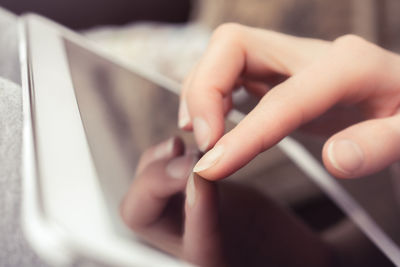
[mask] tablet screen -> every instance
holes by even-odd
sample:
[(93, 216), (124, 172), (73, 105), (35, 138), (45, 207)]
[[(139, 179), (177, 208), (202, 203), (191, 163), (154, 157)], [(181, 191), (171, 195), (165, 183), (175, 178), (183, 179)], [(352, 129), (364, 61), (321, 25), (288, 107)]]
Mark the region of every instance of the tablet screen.
[[(324, 194), (293, 164), (281, 153), (273, 149), (256, 158), (253, 162), (225, 182), (217, 185), (222, 199), (217, 208), (223, 229), (218, 233), (221, 237), (223, 255), (227, 262), (243, 266), (258, 266), (268, 264), (286, 264), (285, 259), (306, 259), (308, 254), (318, 253), (318, 249), (313, 247), (324, 234), (341, 223), (347, 224), (348, 240), (328, 241), (348, 243), (353, 239), (354, 250), (361, 246), (382, 263), (387, 263), (382, 255)], [(175, 135), (182, 136), (187, 146), (194, 146), (194, 142), (191, 134), (181, 132), (177, 128), (178, 96), (135, 73), (109, 61), (66, 39), (65, 44), (73, 85), (88, 143), (100, 183), (110, 211), (110, 219), (115, 222), (116, 229), (120, 229), (119, 204), (134, 178), (136, 166), (141, 155), (147, 148)], [(296, 220), (286, 214), (288, 208), (298, 216)], [(228, 129), (234, 125), (227, 123)], [(153, 246), (161, 248), (152, 242)]]
[(178, 96), (154, 83), (83, 48), (66, 39), (65, 44), (73, 84), (84, 129), (97, 173), (111, 216), (117, 229), (121, 229), (119, 217), (119, 206), (123, 196), (129, 187), (134, 177), (137, 164), (141, 155), (146, 149), (159, 143), (173, 136), (181, 136), (188, 147), (194, 147), (193, 135), (177, 130), (177, 118)]

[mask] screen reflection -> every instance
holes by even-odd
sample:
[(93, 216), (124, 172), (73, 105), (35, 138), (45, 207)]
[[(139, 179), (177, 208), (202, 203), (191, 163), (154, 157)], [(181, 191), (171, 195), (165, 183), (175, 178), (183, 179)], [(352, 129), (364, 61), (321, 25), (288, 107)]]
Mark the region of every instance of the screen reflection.
[[(343, 262), (352, 266), (391, 266), (388, 262), (353, 224), (346, 219), (339, 209), (331, 202), (281, 153), (275, 149), (261, 155), (249, 165), (236, 174), (222, 182), (211, 182), (193, 174), (189, 171), (199, 156), (192, 136), (177, 129), (178, 96), (136, 74), (106, 60), (65, 39), (65, 45), (78, 104), (89, 145), (108, 208), (117, 233), (129, 237), (122, 224), (127, 225), (132, 232), (144, 242), (153, 247), (201, 266), (335, 266)], [(346, 235), (330, 234), (341, 225), (345, 225)], [(287, 164), (277, 172), (274, 165)], [(228, 121), (226, 126), (228, 130), (234, 126)], [(356, 255), (360, 248), (363, 256)]]

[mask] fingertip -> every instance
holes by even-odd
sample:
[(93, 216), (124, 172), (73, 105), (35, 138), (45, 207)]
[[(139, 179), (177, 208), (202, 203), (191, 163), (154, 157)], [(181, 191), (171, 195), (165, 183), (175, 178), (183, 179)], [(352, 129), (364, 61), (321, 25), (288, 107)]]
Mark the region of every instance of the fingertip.
[(332, 138), (328, 140), (324, 146), (323, 155), (323, 160), (326, 167), (330, 173), (339, 178), (351, 178), (358, 177), (361, 170), (365, 161), (365, 156), (363, 151), (359, 144), (356, 141), (349, 138)]
[(193, 120), (193, 128), (196, 142), (200, 151), (205, 152), (209, 148), (211, 139), (211, 129), (208, 122), (204, 119), (201, 117), (195, 117)]
[(191, 122), (197, 146), (203, 153), (213, 147), (216, 142), (220, 139), (224, 132), (225, 125), (224, 118), (224, 99), (220, 93), (210, 88), (202, 90), (194, 88), (186, 93), (186, 98), (191, 118)]
[(207, 170), (211, 168), (218, 163), (218, 162), (222, 157), (224, 153), (224, 146), (222, 145), (216, 145), (216, 146), (205, 154), (197, 163), (193, 169), (194, 172), (200, 175), (205, 175), (204, 179), (209, 177), (205, 174), (207, 174)]
[(243, 155), (238, 154), (237, 149), (240, 149), (240, 145), (238, 146), (233, 145), (229, 146), (226, 142), (218, 142), (214, 147), (205, 154), (203, 156), (197, 163), (192, 171), (194, 172), (203, 178), (210, 181), (215, 181), (223, 179), (227, 177), (243, 166), (248, 162), (248, 159), (242, 157)]
[(256, 156), (261, 150), (260, 146), (262, 143), (253, 138), (248, 138), (248, 131), (242, 132), (236, 127), (225, 135), (216, 143), (214, 147), (205, 154), (203, 156), (199, 161), (194, 168), (194, 172), (198, 173), (202, 178), (212, 181), (223, 179), (227, 177), (244, 166)]

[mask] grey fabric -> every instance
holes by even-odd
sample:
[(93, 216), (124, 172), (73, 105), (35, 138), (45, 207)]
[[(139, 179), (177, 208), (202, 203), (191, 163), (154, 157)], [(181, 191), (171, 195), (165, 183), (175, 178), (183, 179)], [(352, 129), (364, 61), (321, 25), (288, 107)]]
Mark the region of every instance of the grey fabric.
[(20, 222), (21, 186), (21, 175), (20, 171), (21, 155), (21, 132), (22, 127), (21, 96), (21, 87), (11, 81), (0, 78), (0, 177), (0, 212), (1, 216), (0, 223), (0, 267), (7, 266), (7, 267), (16, 266), (44, 266), (40, 262), (27, 243), (22, 232)]
[(18, 47), (16, 17), (0, 8), (0, 217), (0, 267), (29, 266), (33, 267), (44, 266), (28, 245), (21, 230), (20, 217), (21, 191), (21, 174), (20, 170), (21, 158), (22, 106), (20, 79), (20, 72), (18, 54)]
[(0, 77), (8, 79), (18, 84), (21, 84), (20, 79), (20, 70), (18, 56), (18, 47), (17, 24), (17, 17), (10, 13), (0, 7)]

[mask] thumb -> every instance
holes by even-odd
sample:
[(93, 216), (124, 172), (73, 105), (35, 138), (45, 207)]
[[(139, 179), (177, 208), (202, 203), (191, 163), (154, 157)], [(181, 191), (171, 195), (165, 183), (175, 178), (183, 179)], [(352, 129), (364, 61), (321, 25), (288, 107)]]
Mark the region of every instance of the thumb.
[(400, 159), (400, 115), (396, 115), (388, 118), (370, 120), (356, 124), (332, 136), (325, 144), (323, 150), (323, 160), (325, 165), (329, 172), (338, 177), (345, 178), (351, 178), (358, 177), (374, 173), (383, 169), (394, 162)]

